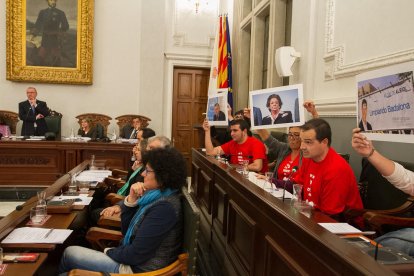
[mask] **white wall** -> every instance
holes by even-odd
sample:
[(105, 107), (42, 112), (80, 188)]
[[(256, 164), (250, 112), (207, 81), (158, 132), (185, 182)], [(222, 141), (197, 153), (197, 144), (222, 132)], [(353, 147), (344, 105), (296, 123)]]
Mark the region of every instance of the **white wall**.
[(355, 75), (363, 72), (406, 61), (413, 60), (414, 46), (414, 38), (411, 34), (411, 28), (414, 24), (414, 18), (410, 14), (414, 7), (414, 1), (406, 0), (349, 0), (345, 1), (333, 0), (293, 0), (292, 39), (291, 45), (303, 55), (294, 68), (295, 75), (291, 79), (291, 83), (304, 83), (305, 96), (315, 100), (322, 115), (338, 117), (354, 117), (356, 113), (355, 101), (356, 97)]

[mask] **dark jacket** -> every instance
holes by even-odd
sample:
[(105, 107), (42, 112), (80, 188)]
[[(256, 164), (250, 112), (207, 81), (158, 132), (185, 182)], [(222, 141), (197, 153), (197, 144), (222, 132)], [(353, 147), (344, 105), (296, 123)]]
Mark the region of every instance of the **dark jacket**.
[[(273, 123), (276, 124), (292, 123), (293, 122), (292, 113), (289, 111), (282, 111), (284, 112), (280, 112), (277, 117), (274, 121)], [(262, 125), (271, 125), (272, 123), (272, 117), (270, 116), (265, 116), (262, 121)]]
[[(45, 117), (49, 115), (50, 112), (45, 101), (36, 100), (37, 105), (34, 112), (33, 111), (30, 104), (28, 100), (19, 103), (19, 117), (23, 122), (21, 132), (21, 136), (29, 136), (33, 135), (40, 136), (44, 136), (48, 130), (46, 122), (44, 118), (36, 120), (36, 115), (41, 114)], [(36, 128), (34, 127), (36, 122)]]

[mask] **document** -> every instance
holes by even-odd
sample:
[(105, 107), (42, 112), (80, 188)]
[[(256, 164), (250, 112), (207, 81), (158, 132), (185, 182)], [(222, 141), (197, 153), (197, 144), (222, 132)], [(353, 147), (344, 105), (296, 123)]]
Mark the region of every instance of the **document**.
[(317, 223), (332, 233), (337, 234), (358, 234), (363, 232), (347, 223)]
[(109, 170), (84, 170), (86, 171), (82, 171), (79, 175), (76, 176), (76, 180), (79, 181), (96, 182), (100, 182), (104, 180), (107, 177), (113, 173)]
[(65, 229), (38, 228), (34, 227), (23, 227), (21, 228), (17, 228), (12, 231), (2, 242), (3, 244), (18, 243), (47, 243), (62, 244), (69, 236), (73, 230)]
[(74, 205), (89, 205), (93, 198), (94, 197), (88, 197), (88, 194), (78, 194), (80, 195), (71, 196), (63, 195), (59, 196), (55, 196), (49, 201), (64, 201), (69, 199), (73, 199), (75, 200), (73, 204)]
[[(249, 178), (248, 176), (249, 181), (250, 181), (255, 184), (259, 187), (263, 189), (266, 180), (262, 179), (259, 179), (256, 177), (257, 173), (253, 172), (249, 172)], [(283, 197), (283, 188), (277, 188), (277, 190), (273, 184), (273, 188), (272, 190), (268, 189), (264, 189), (274, 196), (278, 198), (282, 198)], [(291, 199), (293, 195), (290, 192), (286, 191), (285, 190), (285, 195), (284, 197), (287, 199)]]

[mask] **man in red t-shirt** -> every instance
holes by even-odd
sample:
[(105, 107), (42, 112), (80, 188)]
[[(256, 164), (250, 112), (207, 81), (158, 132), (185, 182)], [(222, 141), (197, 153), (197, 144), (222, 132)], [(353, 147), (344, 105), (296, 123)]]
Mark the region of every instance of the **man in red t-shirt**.
[(331, 130), (329, 125), (324, 119), (313, 119), (302, 125), (300, 134), (301, 140), (301, 149), (304, 157), (301, 168), (298, 174), (294, 179), (294, 182), (302, 184), (304, 200), (325, 213), (332, 215), (341, 213), (347, 209), (362, 209), (363, 207), (354, 173), (346, 160), (336, 153), (334, 149), (330, 147), (331, 141)]
[(230, 128), (232, 140), (218, 147), (214, 147), (211, 140), (210, 127), (207, 120), (204, 120), (203, 127), (205, 131), (205, 139), (206, 155), (215, 155), (220, 154), (230, 155), (230, 164), (239, 164), (244, 160), (249, 160), (249, 164), (248, 167), (250, 171), (261, 172), (266, 172), (268, 169), (266, 151), (264, 144), (256, 138), (250, 137), (248, 135), (249, 124), (244, 120), (234, 120), (230, 122)]

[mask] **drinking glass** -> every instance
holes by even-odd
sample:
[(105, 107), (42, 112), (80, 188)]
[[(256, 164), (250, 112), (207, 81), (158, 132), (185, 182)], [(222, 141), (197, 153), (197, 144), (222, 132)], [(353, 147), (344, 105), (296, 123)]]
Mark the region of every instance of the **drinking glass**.
[(299, 184), (293, 184), (293, 196), (291, 201), (292, 205), (296, 205), (301, 204), (302, 200), (302, 193), (303, 185)]
[(87, 181), (80, 181), (79, 184), (79, 192), (85, 194), (89, 192), (90, 187), (90, 183)]
[(39, 208), (36, 206), (37, 207), (32, 207), (30, 211), (30, 218), (33, 224), (40, 224), (42, 221), (44, 217), (41, 208)]
[(245, 178), (248, 178), (249, 176), (249, 171), (248, 167), (249, 163), (249, 160), (243, 160), (242, 165), (242, 173)]
[(71, 183), (70, 181), (68, 188), (68, 193), (71, 194), (76, 194), (77, 190), (77, 186), (76, 177), (73, 175), (71, 179)]
[(46, 193), (43, 189), (42, 191), (37, 191), (37, 195), (39, 203), (41, 201), (46, 201)]
[(90, 170), (96, 170), (95, 159), (95, 155), (91, 155), (90, 160)]
[(3, 262), (3, 250), (0, 246), (0, 266)]

